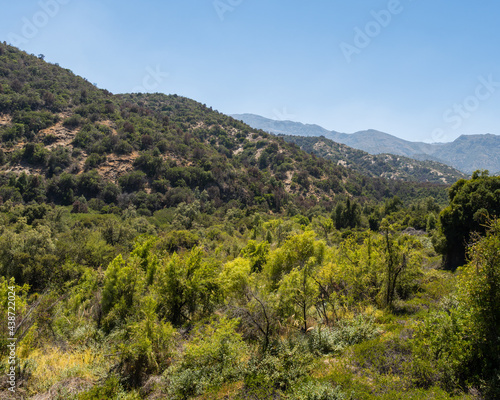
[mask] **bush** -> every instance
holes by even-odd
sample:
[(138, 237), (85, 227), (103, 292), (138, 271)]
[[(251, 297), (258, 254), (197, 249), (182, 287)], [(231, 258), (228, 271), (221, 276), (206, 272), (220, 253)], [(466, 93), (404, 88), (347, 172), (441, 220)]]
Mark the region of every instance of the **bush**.
[(241, 376), (244, 364), (246, 352), (246, 346), (241, 337), (235, 330), (240, 321), (224, 318), (199, 330), (194, 337), (186, 346), (182, 361), (176, 366), (168, 370), (166, 376), (168, 383), (169, 400), (185, 399), (189, 396), (202, 394), (207, 389), (220, 387), (223, 383), (235, 381)]
[(68, 118), (63, 121), (63, 126), (71, 130), (76, 128), (82, 125), (83, 121), (83, 119), (80, 115), (76, 114)]
[(94, 153), (91, 153), (85, 162), (85, 170), (88, 170), (96, 168), (99, 165), (106, 161), (106, 157), (107, 156)]
[(162, 373), (169, 366), (172, 359), (176, 333), (173, 327), (167, 322), (158, 321), (155, 311), (157, 304), (150, 296), (141, 300), (141, 308), (142, 314), (139, 321), (131, 324), (127, 328), (127, 332), (119, 347), (121, 354), (121, 358), (119, 368), (124, 384), (129, 387), (137, 387), (143, 384), (149, 375)]
[[(79, 400), (99, 400), (110, 399), (123, 398), (124, 393), (122, 388), (120, 385), (119, 379), (116, 375), (112, 375), (101, 385), (96, 385), (91, 389), (85, 392), (80, 393), (77, 398)], [(132, 398), (128, 396), (126, 397), (132, 399)]]
[(117, 143), (114, 147), (113, 151), (117, 154), (119, 155), (130, 154), (134, 150), (133, 146), (126, 141), (122, 140), (121, 140), (117, 142)]
[(200, 240), (199, 236), (191, 231), (185, 230), (179, 230), (177, 231), (173, 231), (166, 234), (160, 240), (157, 245), (157, 248), (161, 250), (165, 250), (170, 253), (178, 252), (179, 250), (184, 249), (189, 250), (195, 247), (199, 244)]
[(374, 323), (372, 318), (368, 318), (360, 315), (353, 319), (346, 321), (342, 321), (334, 328), (313, 329), (310, 333), (309, 339), (311, 351), (325, 354), (332, 353), (336, 353), (340, 352), (349, 346), (357, 344), (372, 339), (377, 336), (380, 332)]
[(354, 358), (354, 362), (360, 368), (372, 370), (380, 374), (386, 374), (397, 375), (401, 377), (407, 376), (413, 363), (413, 355), (411, 346), (407, 340), (402, 339), (393, 339), (384, 341), (380, 339), (371, 340), (357, 345), (353, 348)]
[(134, 171), (120, 177), (118, 181), (120, 185), (125, 192), (133, 192), (137, 191), (142, 190), (146, 182), (145, 178), (146, 174), (140, 171)]
[(340, 389), (340, 387), (334, 387), (328, 384), (319, 382), (307, 382), (296, 386), (293, 391), (293, 394), (290, 399), (293, 400), (347, 400), (349, 397), (344, 393)]
[(312, 368), (314, 359), (313, 355), (308, 351), (307, 344), (302, 335), (287, 341), (274, 342), (266, 353), (257, 355), (250, 361), (245, 373), (244, 381), (247, 388), (251, 389), (260, 388), (273, 388), (285, 391), (289, 390), (297, 381), (305, 377), (309, 373)]

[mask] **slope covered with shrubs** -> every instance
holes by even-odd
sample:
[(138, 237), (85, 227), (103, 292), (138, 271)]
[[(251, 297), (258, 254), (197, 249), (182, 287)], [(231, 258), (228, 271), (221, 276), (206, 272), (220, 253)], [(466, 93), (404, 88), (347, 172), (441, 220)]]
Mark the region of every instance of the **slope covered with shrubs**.
[[(52, 65), (4, 44), (0, 44), (0, 162), (2, 171), (0, 193), (3, 200), (50, 202), (66, 205), (95, 199), (101, 208), (117, 206), (124, 210), (131, 204), (140, 204), (150, 212), (195, 200), (197, 190), (213, 202), (215, 209), (227, 203), (232, 207), (256, 207), (277, 211), (290, 207), (304, 209), (319, 205), (330, 207), (338, 195), (354, 196), (363, 201), (376, 201), (397, 195), (404, 200), (431, 195), (444, 201), (445, 191), (443, 186), (421, 185), (368, 178), (328, 161), (308, 154), (282, 140), (246, 125), (194, 101), (174, 95), (140, 94), (116, 96), (95, 87), (85, 80), (56, 65)], [(18, 182), (21, 172), (29, 174)]]

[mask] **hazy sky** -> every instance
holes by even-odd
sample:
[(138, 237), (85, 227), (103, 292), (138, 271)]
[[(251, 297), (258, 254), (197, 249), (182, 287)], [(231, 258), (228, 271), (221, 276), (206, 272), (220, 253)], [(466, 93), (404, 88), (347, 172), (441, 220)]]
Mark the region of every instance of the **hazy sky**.
[(328, 129), (349, 132), (373, 128), (413, 141), (450, 141), (462, 134), (500, 133), (500, 2), (491, 0), (472, 1), (400, 0), (381, 1), (329, 0), (147, 0), (130, 2), (114, 0), (37, 0), (4, 1), (0, 21), (0, 39), (36, 55), (43, 53), (48, 61), (56, 63), (115, 93), (138, 91), (173, 93), (192, 98), (225, 113), (253, 113), (276, 119), (287, 119), (321, 125)]

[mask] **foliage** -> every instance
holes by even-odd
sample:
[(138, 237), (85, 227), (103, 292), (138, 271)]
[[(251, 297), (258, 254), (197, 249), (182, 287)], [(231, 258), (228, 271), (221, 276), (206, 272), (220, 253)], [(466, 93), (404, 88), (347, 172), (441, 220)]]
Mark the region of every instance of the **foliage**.
[(179, 365), (167, 371), (166, 376), (168, 387), (169, 398), (176, 399), (182, 399), (194, 395), (200, 394), (206, 389), (220, 386), (223, 382), (230, 382), (238, 379), (242, 372), (242, 367), (245, 360), (246, 347), (240, 335), (235, 331), (239, 321), (223, 318), (200, 329), (186, 347)]
[(343, 393), (339, 387), (334, 387), (330, 385), (325, 383), (313, 382), (307, 382), (297, 386), (293, 391), (294, 393), (291, 399), (296, 400), (347, 400), (349, 397), (344, 393)]
[(454, 269), (465, 264), (466, 246), (470, 241), (472, 232), (484, 234), (486, 230), (486, 223), (489, 218), (500, 216), (500, 176), (489, 176), (488, 171), (475, 171), (470, 180), (460, 180), (449, 189), (450, 204), (440, 214), (441, 231), (445, 238), (441, 251), (446, 255), (445, 264), (447, 268)]
[(165, 318), (175, 326), (181, 325), (199, 314), (206, 315), (210, 313), (219, 295), (219, 289), (216, 270), (217, 266), (210, 262), (203, 262), (202, 257), (202, 252), (200, 248), (194, 248), (186, 256), (173, 255), (158, 266), (156, 274), (155, 287), (159, 297), (158, 315)]
[[(64, 69), (0, 43), (0, 111), (5, 124), (0, 127), (0, 298), (5, 307), (10, 288), (15, 288), (18, 349), (16, 370), (27, 395), (64, 398), (193, 398), (207, 399), (280, 398), (315, 399), (360, 398), (471, 398), (466, 391), (495, 399), (498, 373), (497, 312), (498, 226), (494, 223), (486, 237), (471, 247), (471, 264), (455, 273), (438, 269), (442, 258), (432, 249), (447, 242), (438, 232), (444, 220), (437, 217), (444, 203), (445, 187), (367, 177), (300, 150), (297, 146), (247, 126), (194, 101), (182, 97), (157, 94), (110, 95)], [(454, 190), (484, 182), (486, 199), (491, 201), (490, 178), (475, 176), (472, 182), (458, 183)], [(3, 373), (8, 365), (5, 345), (0, 353)], [(0, 330), (4, 339), (8, 337), (5, 324)], [(0, 314), (8, 319), (6, 306)]]
[(350, 346), (375, 338), (380, 332), (374, 323), (372, 319), (360, 315), (352, 320), (345, 320), (341, 322), (333, 328), (325, 328), (319, 327), (315, 329), (311, 330), (309, 339), (310, 343), (310, 347), (312, 351), (324, 354), (333, 353), (338, 353)]

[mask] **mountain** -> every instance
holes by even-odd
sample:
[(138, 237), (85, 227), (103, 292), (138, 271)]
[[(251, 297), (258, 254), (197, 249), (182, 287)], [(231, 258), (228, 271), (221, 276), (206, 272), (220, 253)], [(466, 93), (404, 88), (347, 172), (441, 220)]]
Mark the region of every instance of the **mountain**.
[(446, 199), (445, 186), (419, 185), (367, 177), (333, 162), (309, 154), (277, 137), (256, 129), (197, 102), (177, 95), (149, 94), (130, 94), (116, 95), (98, 88), (70, 71), (4, 44), (0, 44), (0, 197), (2, 201), (25, 202), (49, 202), (66, 205), (93, 200), (93, 206), (99, 209), (116, 206), (124, 209), (133, 204), (145, 214), (161, 209), (199, 200), (207, 207), (255, 207), (277, 211), (290, 206), (308, 210), (315, 205), (331, 203), (337, 195), (347, 195), (369, 200), (378, 200), (398, 195), (402, 200), (431, 195)]
[(319, 125), (305, 124), (289, 121), (281, 121), (269, 119), (255, 114), (235, 114), (231, 117), (240, 120), (252, 127), (276, 134), (303, 136), (326, 136), (334, 134), (349, 136), (348, 135), (326, 130)]
[(478, 169), (486, 169), (493, 173), (500, 172), (500, 136), (488, 134), (480, 135), (464, 135), (449, 143), (435, 143), (431, 144), (420, 142), (412, 142), (398, 138), (392, 135), (374, 130), (361, 131), (351, 134), (340, 133), (335, 131), (329, 131), (317, 125), (311, 125), (288, 121), (277, 121), (250, 114), (237, 114), (232, 117), (247, 123), (252, 127), (276, 134), (307, 136), (323, 136), (334, 141), (375, 155), (387, 153), (409, 157), (420, 160), (429, 160), (443, 163), (451, 166), (465, 173), (469, 174)]
[(342, 165), (367, 176), (378, 177), (408, 181), (429, 182), (451, 184), (462, 178), (466, 178), (466, 175), (449, 166), (433, 161), (420, 161), (407, 157), (390, 154), (373, 155), (368, 153), (328, 139), (323, 136), (319, 137), (309, 137), (289, 135), (280, 135), (285, 141), (295, 143), (302, 149), (308, 152), (333, 161), (339, 165)]

